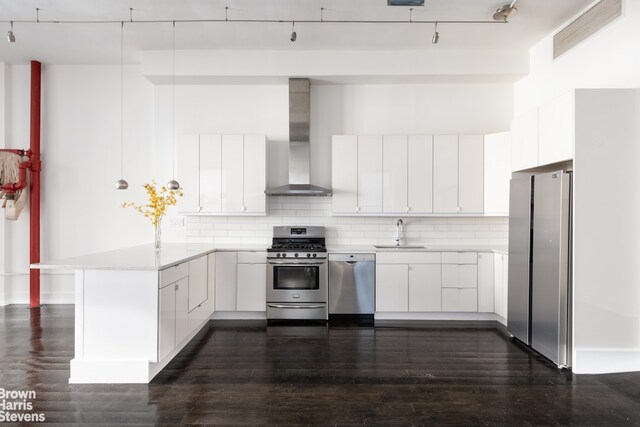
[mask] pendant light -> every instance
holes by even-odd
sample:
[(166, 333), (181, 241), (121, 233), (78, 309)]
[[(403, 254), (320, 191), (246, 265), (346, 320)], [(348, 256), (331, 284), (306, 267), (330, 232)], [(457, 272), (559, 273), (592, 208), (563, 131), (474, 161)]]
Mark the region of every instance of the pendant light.
[(168, 182), (167, 186), (169, 190), (176, 190), (180, 189), (180, 184), (175, 179), (175, 21), (172, 21), (173, 28), (172, 29), (172, 180)]
[(435, 22), (435, 27), (434, 34), (432, 38), (432, 43), (434, 44), (438, 44), (440, 39), (440, 36), (438, 30), (437, 32), (438, 22)]
[(297, 34), (295, 30), (295, 21), (292, 21), (292, 31), (290, 37), (291, 42), (295, 42), (297, 39)]
[(124, 94), (124, 89), (123, 87), (124, 83), (123, 46), (123, 36), (124, 20), (121, 23), (121, 33), (120, 56), (120, 87), (121, 91), (120, 120), (120, 155), (121, 159), (120, 170), (120, 179), (116, 182), (115, 186), (117, 190), (124, 190), (128, 189), (128, 183), (123, 177), (124, 162), (123, 147), (123, 137), (124, 133), (123, 128), (123, 123), (124, 115), (123, 111), (124, 101), (123, 102)]
[(10, 29), (7, 33), (7, 41), (10, 43), (15, 43), (15, 36), (13, 30), (13, 21), (11, 21), (10, 24)]

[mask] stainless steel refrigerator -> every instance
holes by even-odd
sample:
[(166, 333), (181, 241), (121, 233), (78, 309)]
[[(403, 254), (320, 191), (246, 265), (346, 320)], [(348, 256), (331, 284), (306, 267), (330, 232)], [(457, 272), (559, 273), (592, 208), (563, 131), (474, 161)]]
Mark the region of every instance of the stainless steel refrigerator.
[(570, 323), (571, 279), (570, 275), (571, 227), (571, 173), (558, 171), (549, 173), (531, 175), (519, 174), (511, 180), (510, 195), (508, 298), (507, 331), (516, 338), (561, 367), (571, 367), (571, 332)]

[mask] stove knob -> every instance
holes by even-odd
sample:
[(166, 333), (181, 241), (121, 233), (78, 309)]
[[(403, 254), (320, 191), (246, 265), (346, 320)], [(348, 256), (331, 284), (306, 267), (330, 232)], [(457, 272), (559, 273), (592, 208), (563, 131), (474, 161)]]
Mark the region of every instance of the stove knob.
[(310, 258), (311, 256), (311, 254), (309, 253), (307, 253), (307, 258)]
[(279, 258), (281, 257), (281, 254), (279, 253), (277, 253), (276, 257)]
[(313, 258), (316, 258), (317, 256), (317, 255), (315, 252), (313, 255)]
[(299, 254), (297, 253), (295, 253), (295, 258), (298, 258)]
[(285, 253), (283, 253), (282, 256), (284, 258), (286, 258), (287, 254)]

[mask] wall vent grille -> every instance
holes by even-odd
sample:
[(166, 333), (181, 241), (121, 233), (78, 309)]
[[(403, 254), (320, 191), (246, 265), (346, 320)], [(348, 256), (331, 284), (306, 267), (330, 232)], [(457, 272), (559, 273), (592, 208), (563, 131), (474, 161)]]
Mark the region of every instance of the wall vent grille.
[(601, 0), (583, 14), (568, 25), (554, 36), (554, 60), (565, 53), (622, 15), (622, 0)]

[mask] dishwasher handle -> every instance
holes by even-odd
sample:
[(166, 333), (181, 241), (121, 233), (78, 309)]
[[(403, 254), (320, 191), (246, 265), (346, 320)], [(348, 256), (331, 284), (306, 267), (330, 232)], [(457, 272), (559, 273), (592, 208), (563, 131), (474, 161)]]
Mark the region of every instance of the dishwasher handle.
[(331, 253), (328, 255), (329, 261), (346, 262), (352, 264), (358, 262), (375, 262), (375, 253)]

